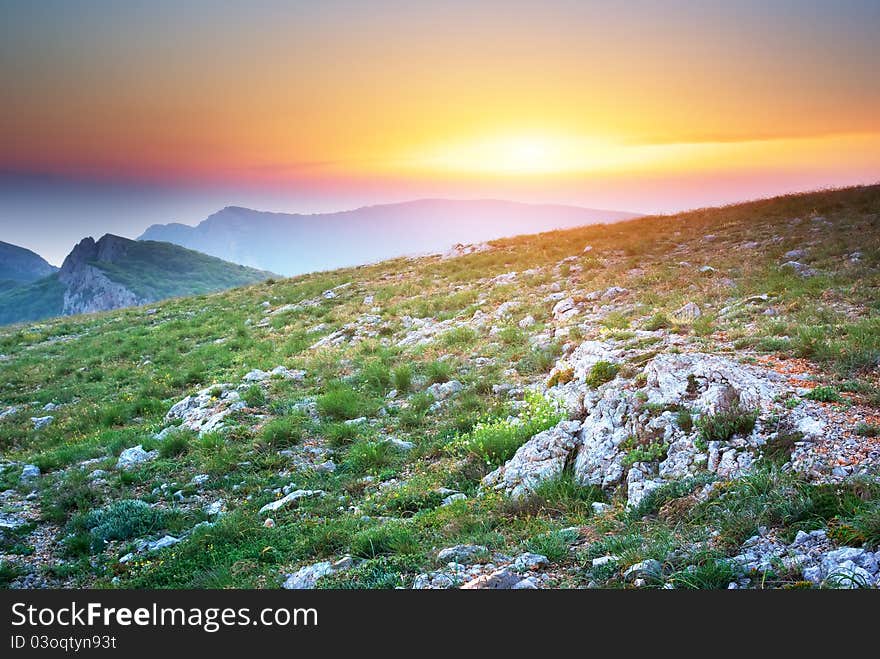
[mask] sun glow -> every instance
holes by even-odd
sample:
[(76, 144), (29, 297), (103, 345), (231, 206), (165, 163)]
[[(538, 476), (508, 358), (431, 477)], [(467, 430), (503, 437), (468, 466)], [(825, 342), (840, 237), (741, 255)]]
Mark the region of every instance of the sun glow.
[(533, 134), (517, 134), (467, 140), (429, 148), (409, 159), (407, 164), (413, 167), (438, 172), (451, 172), (471, 174), (481, 176), (533, 176), (575, 173), (600, 170), (619, 163), (621, 153), (613, 144), (599, 139), (568, 136)]

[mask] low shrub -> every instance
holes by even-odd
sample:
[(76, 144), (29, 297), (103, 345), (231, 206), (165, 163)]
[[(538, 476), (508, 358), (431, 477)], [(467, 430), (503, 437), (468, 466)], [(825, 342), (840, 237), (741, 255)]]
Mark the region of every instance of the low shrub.
[(93, 548), (99, 550), (103, 547), (104, 543), (111, 540), (127, 540), (152, 533), (160, 529), (164, 520), (164, 514), (159, 510), (153, 508), (148, 504), (139, 500), (118, 500), (105, 507), (88, 513), (85, 518), (85, 525), (91, 533)]
[(592, 388), (596, 388), (603, 384), (612, 380), (616, 377), (619, 371), (619, 367), (615, 364), (604, 360), (600, 360), (591, 367), (586, 379), (586, 384)]
[(387, 522), (381, 525), (362, 530), (352, 537), (350, 550), (352, 555), (361, 558), (373, 558), (384, 555), (395, 554), (410, 554), (418, 552), (419, 546), (417, 537), (411, 526), (401, 522)]
[(476, 424), (472, 431), (458, 438), (452, 445), (459, 451), (475, 456), (489, 465), (499, 465), (510, 459), (519, 447), (534, 435), (555, 425), (563, 418), (555, 403), (536, 393), (530, 392), (526, 394), (525, 406), (518, 416), (513, 418), (507, 417), (493, 419)]
[(713, 415), (703, 414), (699, 417), (696, 424), (699, 431), (700, 447), (703, 451), (709, 442), (716, 441), (726, 442), (738, 435), (743, 436), (749, 435), (754, 429), (759, 415), (757, 410), (744, 410), (738, 405), (734, 405), (728, 410)]

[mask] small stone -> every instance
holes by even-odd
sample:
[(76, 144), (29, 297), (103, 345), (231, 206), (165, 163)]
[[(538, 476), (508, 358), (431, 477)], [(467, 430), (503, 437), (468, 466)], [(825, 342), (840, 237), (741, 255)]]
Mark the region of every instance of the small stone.
[(456, 493), (448, 496), (443, 499), (440, 506), (447, 506), (457, 501), (466, 500), (467, 496), (462, 493)]
[(512, 589), (523, 579), (514, 572), (506, 568), (501, 568), (489, 574), (482, 575), (462, 585), (460, 589)]
[(149, 543), (147, 546), (147, 551), (157, 551), (179, 543), (180, 539), (170, 535), (166, 535), (158, 540)]
[(43, 417), (31, 417), (31, 421), (33, 424), (35, 430), (41, 430), (51, 425), (54, 420), (54, 416), (45, 416)]
[(479, 562), (479, 558), (487, 557), (488, 553), (487, 547), (480, 545), (470, 545), (462, 544), (446, 548), (439, 551), (437, 557), (441, 562), (452, 562), (467, 565), (472, 563)]
[(225, 508), (225, 502), (221, 499), (205, 506), (204, 511), (206, 515), (212, 516), (219, 515), (223, 513)]
[(660, 562), (655, 559), (648, 559), (632, 565), (625, 570), (623, 574), (624, 579), (631, 582), (640, 579), (656, 579), (660, 577), (662, 573), (662, 566)]
[(158, 457), (158, 450), (146, 452), (143, 448), (141, 444), (123, 451), (119, 457), (116, 466), (117, 469), (127, 469), (152, 460)]
[(20, 482), (28, 482), (36, 479), (40, 477), (41, 472), (38, 466), (32, 464), (28, 464), (23, 467), (20, 477)]
[(263, 526), (270, 529), (275, 527), (276, 525), (274, 520), (270, 517), (263, 522)]
[(254, 369), (245, 375), (242, 379), (246, 382), (259, 382), (267, 380), (271, 377), (270, 373), (259, 369)]
[(332, 574), (334, 570), (332, 564), (328, 561), (324, 561), (300, 568), (296, 573), (288, 575), (286, 580), (281, 586), (285, 589), (313, 589), (320, 578)]
[(688, 323), (692, 322), (701, 316), (701, 311), (698, 305), (693, 302), (688, 302), (673, 313), (674, 318), (679, 322)]
[(535, 318), (531, 315), (527, 315), (518, 322), (518, 326), (523, 329), (525, 329), (533, 326), (536, 322)]
[(534, 553), (527, 552), (518, 556), (514, 561), (514, 566), (517, 571), (530, 571), (549, 565), (549, 559), (545, 556)]
[(618, 556), (612, 555), (607, 555), (605, 556), (599, 557), (592, 560), (592, 567), (594, 568), (603, 566), (611, 563), (615, 563), (620, 560)]
[(259, 510), (259, 514), (270, 512), (274, 512), (301, 498), (317, 496), (322, 496), (326, 493), (322, 490), (296, 490), (275, 501), (269, 503), (265, 505)]

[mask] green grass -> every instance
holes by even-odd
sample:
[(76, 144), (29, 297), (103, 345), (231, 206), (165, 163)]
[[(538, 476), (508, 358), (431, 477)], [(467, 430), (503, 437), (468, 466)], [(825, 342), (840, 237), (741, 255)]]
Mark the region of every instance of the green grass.
[(139, 297), (147, 299), (162, 299), (172, 297), (202, 294), (258, 282), (269, 278), (272, 274), (232, 263), (168, 243), (149, 241), (133, 241), (127, 244), (124, 263), (95, 262), (97, 266), (112, 280), (125, 286)]
[(330, 420), (350, 420), (369, 414), (375, 409), (375, 405), (369, 397), (359, 392), (349, 385), (337, 382), (328, 386), (326, 391), (317, 401), (319, 413)]
[(93, 546), (100, 547), (106, 542), (112, 540), (126, 540), (154, 533), (163, 528), (166, 518), (166, 514), (159, 510), (152, 508), (142, 501), (134, 500), (120, 500), (114, 502), (106, 507), (88, 513), (83, 522), (91, 534)]
[(288, 448), (297, 444), (303, 439), (304, 431), (304, 419), (299, 416), (287, 416), (277, 418), (270, 421), (262, 428), (261, 437), (265, 443), (275, 449), (283, 449)]
[(418, 552), (420, 547), (417, 537), (412, 528), (405, 523), (392, 521), (360, 531), (352, 537), (350, 550), (353, 556), (365, 558), (373, 558), (384, 555), (395, 554), (412, 554)]
[(497, 466), (510, 459), (519, 447), (534, 435), (555, 425), (561, 420), (562, 416), (555, 405), (550, 401), (537, 394), (529, 394), (526, 399), (526, 406), (513, 421), (506, 417), (492, 419), (478, 423), (470, 432), (456, 439), (453, 444), (457, 452), (474, 456), (488, 465)]
[(823, 402), (840, 402), (844, 400), (838, 391), (834, 387), (821, 385), (814, 388), (804, 395), (804, 398), (811, 400)]
[(758, 410), (742, 410), (738, 405), (734, 405), (731, 409), (713, 414), (701, 414), (697, 420), (696, 425), (699, 431), (699, 438), (703, 445), (715, 441), (726, 442), (737, 436), (747, 436), (754, 430), (758, 416)]

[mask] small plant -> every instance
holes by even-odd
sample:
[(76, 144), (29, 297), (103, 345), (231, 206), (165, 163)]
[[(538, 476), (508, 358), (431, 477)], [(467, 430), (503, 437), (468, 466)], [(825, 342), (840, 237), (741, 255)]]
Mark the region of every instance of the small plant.
[(671, 327), (672, 323), (668, 316), (665, 313), (657, 312), (650, 317), (643, 325), (643, 329), (650, 331), (654, 331)]
[(357, 425), (353, 424), (347, 424), (343, 422), (335, 422), (324, 425), (322, 429), (322, 433), (330, 445), (337, 448), (351, 443), (356, 439), (359, 433)]
[(412, 429), (418, 427), (423, 421), (434, 400), (433, 396), (425, 392), (420, 392), (410, 397), (408, 406), (401, 411), (400, 418), (400, 422), (401, 426), (408, 429)]
[(518, 417), (498, 418), (478, 423), (472, 431), (462, 436), (452, 444), (456, 450), (475, 456), (490, 465), (499, 465), (510, 459), (519, 447), (534, 435), (555, 425), (561, 420), (562, 416), (555, 403), (536, 393), (531, 392), (526, 395), (526, 405)]
[(137, 500), (118, 500), (103, 508), (87, 513), (85, 520), (85, 525), (90, 531), (92, 538), (92, 545), (95, 550), (100, 550), (106, 541), (115, 540), (127, 540), (152, 533), (161, 528), (165, 517), (162, 512), (151, 507), (143, 501)]
[(452, 348), (459, 347), (467, 347), (473, 344), (477, 337), (476, 331), (466, 326), (462, 326), (452, 329), (441, 336), (441, 341), (444, 346)]
[(532, 538), (526, 543), (526, 549), (531, 552), (545, 556), (550, 562), (558, 562), (564, 560), (569, 554), (569, 547), (577, 538), (577, 533), (572, 531), (556, 531), (539, 535)]
[(615, 364), (601, 359), (592, 366), (586, 378), (586, 384), (593, 388), (597, 388), (601, 385), (614, 379), (617, 375), (619, 371), (619, 367)]
[(680, 429), (686, 433), (690, 433), (693, 428), (694, 423), (692, 414), (690, 410), (682, 408), (677, 411), (676, 416), (676, 422)]
[(452, 377), (453, 369), (450, 363), (444, 360), (436, 360), (429, 363), (425, 370), (425, 374), (430, 384), (441, 383), (449, 381)]
[(702, 337), (711, 335), (715, 329), (713, 318), (709, 315), (701, 315), (693, 321), (691, 328), (696, 335)]
[(362, 440), (351, 444), (345, 462), (345, 466), (358, 473), (369, 472), (377, 472), (384, 467), (391, 465), (394, 460), (393, 445), (386, 441), (366, 441)]
[(265, 393), (260, 385), (255, 384), (247, 388), (241, 397), (248, 407), (256, 408), (265, 405), (266, 401)]
[(521, 358), (517, 364), (516, 369), (520, 374), (527, 375), (540, 373), (544, 373), (552, 368), (560, 352), (558, 346), (554, 345), (546, 348), (534, 348), (527, 353)]
[(687, 569), (679, 571), (669, 576), (669, 580), (676, 588), (714, 590), (727, 589), (730, 583), (735, 581), (742, 575), (742, 569), (738, 564), (731, 560), (711, 557), (701, 560)]
[(0, 587), (6, 588), (13, 581), (24, 573), (20, 566), (10, 561), (2, 560), (0, 563)]
[(303, 436), (302, 419), (294, 416), (287, 416), (274, 419), (268, 422), (263, 428), (261, 432), (261, 436), (265, 443), (274, 448), (287, 448), (300, 442)]
[(394, 388), (400, 393), (404, 393), (404, 394), (410, 390), (412, 386), (412, 378), (413, 374), (412, 369), (409, 365), (402, 365), (395, 368), (392, 373), (392, 379)]
[(609, 313), (602, 319), (601, 324), (609, 330), (623, 330), (628, 329), (630, 325), (630, 321), (626, 314), (618, 311), (613, 311)]
[(700, 434), (700, 447), (707, 446), (709, 442), (716, 441), (726, 442), (736, 436), (747, 436), (754, 430), (758, 416), (758, 410), (749, 411), (743, 410), (738, 404), (733, 406), (729, 410), (712, 415), (704, 414), (699, 417), (696, 424)]
[(392, 377), (391, 373), (386, 365), (380, 361), (372, 361), (363, 367), (360, 378), (368, 388), (379, 395), (383, 395), (388, 391), (391, 384)]
[(159, 456), (166, 459), (182, 456), (190, 449), (190, 441), (193, 435), (190, 431), (183, 429), (177, 429), (166, 437), (159, 447)]
[(622, 460), (623, 467), (629, 467), (638, 462), (651, 462), (665, 458), (669, 447), (668, 443), (658, 441), (642, 445), (637, 445), (633, 448), (629, 450)]
[(418, 552), (419, 545), (416, 535), (410, 526), (402, 522), (387, 522), (381, 525), (369, 528), (355, 534), (351, 540), (351, 555), (362, 558), (372, 558), (383, 555), (394, 554), (410, 554)]
[(342, 383), (335, 383), (328, 386), (326, 393), (319, 397), (317, 402), (318, 410), (324, 416), (336, 420), (348, 420), (357, 418), (366, 414), (367, 407), (360, 394), (350, 386)]
[(864, 422), (858, 422), (855, 427), (855, 433), (861, 436), (868, 437), (876, 437), (880, 436), (880, 424), (875, 424)]
[(840, 402), (844, 400), (838, 391), (834, 387), (821, 385), (814, 388), (805, 395), (804, 398), (820, 402)]

